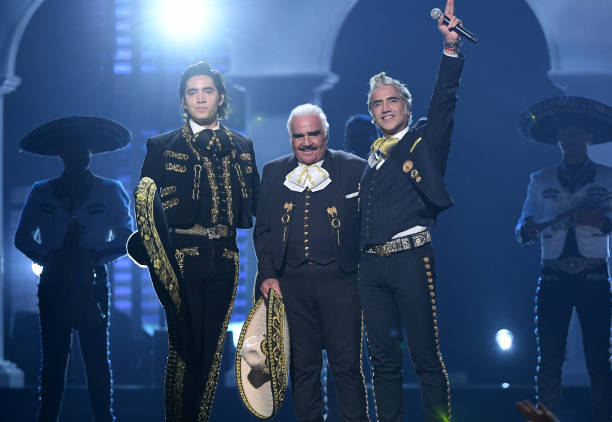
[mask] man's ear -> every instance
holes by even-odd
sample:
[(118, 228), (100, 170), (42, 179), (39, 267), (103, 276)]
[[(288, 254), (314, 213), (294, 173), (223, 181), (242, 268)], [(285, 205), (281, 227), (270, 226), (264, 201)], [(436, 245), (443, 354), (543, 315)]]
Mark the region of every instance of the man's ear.
[(225, 102), (225, 94), (221, 94), (220, 99), (218, 105), (219, 106), (223, 105)]

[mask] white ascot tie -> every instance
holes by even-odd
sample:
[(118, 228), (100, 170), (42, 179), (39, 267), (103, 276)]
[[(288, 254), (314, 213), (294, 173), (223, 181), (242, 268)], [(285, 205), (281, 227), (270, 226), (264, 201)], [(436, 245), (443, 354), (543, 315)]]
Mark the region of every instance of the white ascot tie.
[(284, 183), (287, 188), (293, 191), (302, 192), (307, 188), (314, 192), (324, 189), (332, 180), (329, 177), (329, 173), (319, 165), (323, 162), (321, 161), (310, 165), (307, 165), (300, 163), (297, 167), (287, 174)]

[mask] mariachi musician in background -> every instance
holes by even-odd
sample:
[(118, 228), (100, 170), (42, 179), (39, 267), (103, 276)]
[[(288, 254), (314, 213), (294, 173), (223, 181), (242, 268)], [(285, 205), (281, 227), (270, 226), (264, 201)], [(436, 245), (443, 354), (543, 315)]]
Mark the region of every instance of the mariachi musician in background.
[(612, 223), (612, 168), (592, 161), (587, 154), (587, 145), (612, 141), (612, 108), (593, 100), (577, 97), (559, 97), (543, 101), (530, 108), (522, 117), (520, 127), (525, 136), (539, 142), (559, 145), (564, 160), (558, 165), (532, 173), (521, 217), (516, 227), (517, 239), (523, 246), (541, 240), (542, 268), (538, 283), (536, 301), (536, 329), (539, 353), (536, 380), (536, 400), (543, 403), (555, 414), (559, 409), (561, 390), (561, 376), (571, 315), (574, 307), (581, 323), (586, 362), (591, 381), (592, 404), (595, 422), (612, 421), (612, 373), (610, 365), (610, 332), (611, 298), (607, 261), (609, 256), (608, 245)]

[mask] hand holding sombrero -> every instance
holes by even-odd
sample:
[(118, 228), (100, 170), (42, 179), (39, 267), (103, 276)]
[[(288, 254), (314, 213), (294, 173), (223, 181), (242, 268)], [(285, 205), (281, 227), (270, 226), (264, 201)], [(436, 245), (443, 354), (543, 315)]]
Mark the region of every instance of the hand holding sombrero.
[(290, 354), (289, 329), (282, 299), (274, 290), (270, 290), (269, 299), (259, 298), (249, 313), (240, 334), (236, 356), (236, 378), (241, 399), (251, 414), (262, 419), (269, 419), (273, 417), (279, 412), (286, 392)]
[(549, 98), (536, 104), (523, 113), (519, 121), (519, 128), (522, 134), (527, 138), (538, 142), (557, 145), (558, 141), (559, 131), (565, 127), (572, 126), (583, 128), (593, 135), (591, 144), (598, 144), (612, 141), (612, 107), (591, 99), (571, 96)]

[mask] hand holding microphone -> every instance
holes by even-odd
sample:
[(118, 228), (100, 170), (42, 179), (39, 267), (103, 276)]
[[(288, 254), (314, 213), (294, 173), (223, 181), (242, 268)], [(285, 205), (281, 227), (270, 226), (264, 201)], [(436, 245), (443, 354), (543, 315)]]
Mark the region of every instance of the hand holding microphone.
[(448, 42), (457, 41), (460, 34), (474, 43), (478, 43), (478, 38), (473, 34), (462, 26), (462, 21), (454, 16), (454, 7), (453, 0), (448, 0), (446, 6), (444, 14), (440, 9), (436, 8), (431, 10), (431, 16), (434, 20), (438, 20), (438, 26)]

